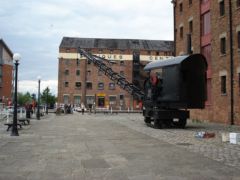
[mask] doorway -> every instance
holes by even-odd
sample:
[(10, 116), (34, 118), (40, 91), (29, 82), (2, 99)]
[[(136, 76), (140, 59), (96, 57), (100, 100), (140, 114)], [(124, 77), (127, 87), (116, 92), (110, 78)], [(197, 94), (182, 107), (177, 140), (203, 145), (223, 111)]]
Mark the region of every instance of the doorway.
[(103, 96), (99, 96), (98, 99), (98, 106), (100, 107), (104, 107), (105, 105), (105, 97)]

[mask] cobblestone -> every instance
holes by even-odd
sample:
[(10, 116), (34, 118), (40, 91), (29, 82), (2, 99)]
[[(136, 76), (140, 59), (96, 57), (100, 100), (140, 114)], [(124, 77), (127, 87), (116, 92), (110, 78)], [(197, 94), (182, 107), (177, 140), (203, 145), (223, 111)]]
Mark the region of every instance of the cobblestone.
[[(154, 129), (145, 125), (142, 115), (138, 114), (135, 116), (131, 116), (125, 115), (120, 118), (122, 119), (117, 121), (117, 122), (132, 129), (137, 131), (148, 135), (157, 139), (165, 141), (165, 142), (179, 146), (188, 150), (202, 155), (216, 161), (221, 162), (227, 165), (236, 167), (236, 168), (240, 169), (240, 145), (235, 145), (228, 142), (222, 142), (221, 135), (223, 133), (236, 132), (240, 133), (240, 126), (233, 126), (204, 122), (200, 123), (196, 123), (191, 121), (188, 122), (186, 129)], [(215, 138), (194, 138), (195, 133), (201, 131), (214, 132), (215, 134)], [(188, 145), (180, 145), (182, 144), (190, 144)]]

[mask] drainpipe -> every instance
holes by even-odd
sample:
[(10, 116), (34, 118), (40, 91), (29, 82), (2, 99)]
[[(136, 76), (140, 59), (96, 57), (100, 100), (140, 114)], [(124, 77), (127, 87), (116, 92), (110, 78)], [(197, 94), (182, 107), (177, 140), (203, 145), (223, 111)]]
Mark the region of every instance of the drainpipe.
[(232, 24), (232, 7), (231, 0), (229, 0), (229, 22), (230, 38), (230, 89), (231, 93), (230, 91), (231, 97), (231, 118), (230, 116), (231, 120), (231, 125), (234, 125), (234, 78), (233, 80), (234, 76), (234, 68), (233, 51), (233, 41)]
[(176, 0), (172, 0), (171, 2), (173, 5), (173, 11), (174, 25), (174, 45), (173, 56), (176, 56), (176, 11), (175, 13), (176, 7)]

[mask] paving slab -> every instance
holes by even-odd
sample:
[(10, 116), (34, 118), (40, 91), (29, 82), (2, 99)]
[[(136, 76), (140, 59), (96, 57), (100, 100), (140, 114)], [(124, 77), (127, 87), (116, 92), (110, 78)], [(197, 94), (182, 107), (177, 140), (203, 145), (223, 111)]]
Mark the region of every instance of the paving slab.
[[(143, 117), (139, 114), (121, 114), (117, 115), (89, 114), (81, 115), (79, 112), (72, 115), (62, 115), (58, 116), (51, 114), (45, 116), (40, 120), (32, 120), (30, 125), (24, 127), (19, 131), (20, 137), (13, 137), (0, 125), (0, 180), (17, 179), (41, 180), (50, 179), (72, 179), (91, 180), (95, 179), (112, 180), (171, 179), (240, 179), (240, 172), (239, 159), (240, 153), (238, 144), (234, 146), (227, 143), (220, 143), (218, 135), (213, 139), (199, 140), (194, 137), (194, 133), (199, 130), (206, 129), (218, 132), (222, 132), (224, 130), (217, 126), (212, 126), (211, 129), (206, 128), (204, 124), (190, 124), (185, 130), (175, 129), (165, 129), (161, 130), (148, 127), (144, 124)], [(235, 130), (239, 130), (237, 126)]]

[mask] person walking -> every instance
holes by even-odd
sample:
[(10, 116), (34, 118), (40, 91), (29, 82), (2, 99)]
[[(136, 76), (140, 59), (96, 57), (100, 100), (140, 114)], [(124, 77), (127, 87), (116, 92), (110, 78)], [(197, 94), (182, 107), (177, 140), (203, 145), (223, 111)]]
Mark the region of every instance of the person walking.
[(82, 116), (83, 114), (84, 116), (85, 107), (84, 103), (81, 103)]

